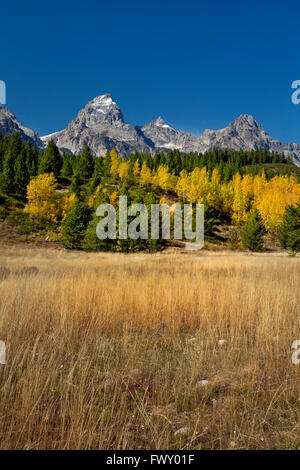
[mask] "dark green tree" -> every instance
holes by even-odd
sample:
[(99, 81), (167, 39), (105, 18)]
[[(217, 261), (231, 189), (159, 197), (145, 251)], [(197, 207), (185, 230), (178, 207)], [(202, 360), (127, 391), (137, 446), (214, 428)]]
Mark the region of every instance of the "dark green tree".
[(244, 247), (252, 251), (262, 251), (264, 244), (263, 239), (263, 235), (265, 232), (263, 224), (259, 212), (255, 209), (250, 217), (243, 230), (241, 234), (241, 239)]
[(80, 176), (84, 183), (88, 183), (86, 182), (92, 177), (94, 168), (94, 158), (91, 153), (88, 145), (86, 145), (83, 150), (81, 155), (80, 155), (76, 170), (76, 171)]
[(35, 145), (34, 148), (31, 144), (29, 140), (25, 145), (26, 157), (26, 164), (28, 172), (31, 177), (36, 176), (38, 171), (38, 153), (37, 148)]
[(85, 235), (87, 226), (90, 220), (90, 211), (83, 203), (78, 200), (76, 200), (73, 207), (70, 211), (65, 219), (62, 224), (62, 231), (63, 243), (65, 247), (70, 249), (75, 248), (80, 249), (83, 240)]
[(26, 190), (30, 180), (30, 176), (27, 165), (27, 153), (25, 148), (22, 148), (21, 152), (20, 153), (15, 161), (14, 168), (14, 186), (15, 192), (22, 195), (26, 195)]
[(73, 171), (74, 157), (71, 155), (65, 152), (64, 152), (62, 157), (63, 159), (63, 164), (62, 168), (61, 173), (62, 176), (67, 178), (72, 177), (72, 176), (74, 172)]
[(283, 217), (283, 221), (278, 234), (279, 240), (282, 246), (289, 249), (293, 252), (300, 252), (300, 199), (296, 206), (290, 205), (287, 206)]
[(83, 185), (83, 181), (79, 173), (79, 172), (76, 171), (73, 176), (71, 182), (70, 191), (75, 193), (78, 199), (83, 200), (85, 195), (83, 194), (82, 189)]
[(47, 147), (41, 158), (39, 166), (39, 174), (50, 173), (52, 172), (56, 177), (60, 176), (61, 171), (63, 163), (62, 157), (58, 148), (53, 140), (49, 140)]
[(19, 133), (14, 133), (11, 138), (9, 144), (8, 148), (5, 154), (3, 164), (3, 170), (1, 184), (3, 191), (9, 194), (14, 193), (15, 189), (15, 176), (14, 171), (15, 163), (18, 157), (22, 153), (23, 145)]

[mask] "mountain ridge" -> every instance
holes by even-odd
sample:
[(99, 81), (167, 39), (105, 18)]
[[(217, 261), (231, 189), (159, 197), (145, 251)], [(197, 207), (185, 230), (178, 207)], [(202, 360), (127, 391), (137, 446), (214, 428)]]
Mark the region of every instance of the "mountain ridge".
[(152, 154), (156, 152), (178, 149), (183, 152), (205, 152), (213, 149), (244, 150), (249, 150), (257, 148), (265, 148), (269, 151), (284, 153), (287, 157), (291, 157), (296, 165), (300, 167), (300, 145), (295, 143), (284, 143), (271, 137), (251, 114), (242, 114), (227, 126), (218, 130), (206, 129), (200, 137), (196, 137), (181, 130), (177, 130), (167, 124), (161, 116), (142, 126), (134, 126), (125, 123), (121, 110), (110, 94), (103, 94), (90, 101), (67, 126), (64, 130), (41, 138), (45, 143), (52, 137), (61, 150), (79, 153), (87, 142), (95, 155), (101, 155), (115, 146), (121, 156), (136, 150)]
[(29, 140), (40, 148), (46, 145), (49, 140), (53, 140), (61, 151), (77, 154), (81, 152), (85, 145), (89, 145), (92, 153), (97, 156), (102, 156), (109, 150), (116, 147), (121, 157), (136, 151), (146, 153), (164, 152), (177, 149), (184, 153), (195, 152), (204, 153), (210, 150), (218, 149), (239, 150), (250, 150), (258, 148), (265, 148), (270, 152), (284, 153), (286, 157), (291, 157), (296, 165), (300, 167), (300, 145), (295, 143), (284, 143), (270, 136), (253, 116), (249, 114), (242, 114), (222, 129), (206, 129), (200, 137), (196, 137), (181, 130), (177, 130), (172, 127), (160, 116), (142, 126), (134, 126), (125, 122), (121, 109), (110, 94), (104, 94), (96, 97), (87, 103), (69, 123), (65, 129), (40, 137), (32, 130), (22, 125), (8, 108), (0, 105), (0, 132), (4, 135), (10, 135), (14, 132), (19, 132), (23, 141)]
[(33, 145), (37, 145), (38, 148), (43, 148), (43, 143), (41, 139), (38, 134), (34, 131), (22, 125), (20, 121), (18, 121), (15, 115), (5, 106), (0, 104), (0, 131), (2, 135), (10, 137), (15, 132), (19, 132), (21, 137), (24, 142), (30, 141)]

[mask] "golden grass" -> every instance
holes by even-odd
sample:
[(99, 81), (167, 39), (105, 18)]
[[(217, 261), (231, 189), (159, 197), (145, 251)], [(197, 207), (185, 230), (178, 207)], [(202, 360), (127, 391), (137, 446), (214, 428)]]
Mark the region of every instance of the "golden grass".
[[(192, 254), (123, 255), (71, 253), (44, 249), (2, 247), (0, 269), (0, 339), (7, 344), (7, 365), (0, 365), (0, 449), (291, 449), (300, 448), (299, 405), (300, 366), (293, 365), (291, 358), (291, 343), (300, 338), (299, 293), (300, 258), (233, 255), (207, 256), (203, 253)], [(196, 384), (203, 379), (209, 380), (205, 387)], [(187, 433), (175, 433), (185, 426)], [(226, 344), (218, 345), (219, 339), (226, 339)]]

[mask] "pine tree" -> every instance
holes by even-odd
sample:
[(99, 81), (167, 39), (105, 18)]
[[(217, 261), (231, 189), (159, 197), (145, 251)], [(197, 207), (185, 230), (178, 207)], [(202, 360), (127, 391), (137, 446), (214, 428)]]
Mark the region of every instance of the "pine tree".
[(84, 184), (92, 177), (94, 168), (94, 159), (90, 151), (90, 149), (88, 145), (86, 145), (83, 150), (82, 153), (79, 158), (78, 164), (76, 170), (77, 174), (78, 172), (80, 177), (83, 180)]
[(39, 174), (50, 173), (52, 172), (56, 177), (60, 176), (61, 171), (63, 162), (60, 152), (53, 140), (50, 140), (44, 153), (40, 161), (39, 170)]
[(28, 183), (29, 185), (30, 177), (27, 165), (27, 153), (25, 148), (22, 148), (21, 153), (20, 153), (15, 161), (14, 170), (14, 186), (15, 190), (18, 194), (25, 195), (26, 195), (26, 190)]
[(111, 159), (110, 152), (106, 152), (105, 156), (103, 160), (104, 174), (106, 177), (110, 175), (111, 161)]
[(97, 237), (96, 231), (97, 225), (99, 221), (99, 216), (98, 218), (95, 213), (92, 219), (87, 226), (86, 233), (82, 242), (82, 248), (86, 251), (90, 251), (94, 252), (101, 251), (114, 251), (116, 244), (115, 240), (108, 239), (102, 240)]
[(15, 163), (18, 157), (22, 153), (23, 145), (19, 133), (14, 133), (11, 138), (9, 144), (8, 148), (5, 154), (3, 164), (2, 187), (3, 191), (9, 194), (13, 193), (15, 190), (15, 186), (14, 169)]
[(63, 159), (63, 164), (62, 168), (61, 173), (62, 176), (68, 178), (68, 177), (72, 177), (73, 173), (73, 171), (74, 157), (71, 155), (65, 152), (64, 152), (62, 157)]
[(293, 252), (300, 252), (300, 199), (296, 205), (288, 205), (285, 210), (282, 224), (280, 227), (278, 235), (281, 245), (285, 248), (289, 248)]
[(80, 201), (76, 200), (74, 204), (72, 209), (70, 210), (62, 224), (62, 231), (63, 243), (65, 247), (70, 249), (74, 248), (81, 249), (81, 244), (85, 236), (87, 226), (90, 220), (90, 212), (88, 208)]
[(79, 173), (79, 172), (76, 171), (73, 176), (72, 179), (70, 189), (70, 191), (75, 193), (79, 200), (80, 199), (84, 199), (82, 192), (83, 181)]
[(38, 167), (38, 155), (37, 148), (35, 145), (34, 148), (31, 144), (29, 140), (25, 146), (26, 158), (26, 162), (27, 170), (30, 176), (32, 177), (37, 175)]
[(258, 211), (255, 209), (250, 217), (243, 230), (241, 234), (242, 244), (243, 242), (244, 247), (252, 251), (261, 251), (264, 245), (263, 240), (264, 228), (262, 220)]

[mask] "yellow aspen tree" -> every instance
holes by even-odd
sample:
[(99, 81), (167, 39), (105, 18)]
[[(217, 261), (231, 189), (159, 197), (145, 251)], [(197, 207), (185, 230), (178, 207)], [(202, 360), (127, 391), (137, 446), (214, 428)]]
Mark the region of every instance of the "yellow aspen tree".
[(162, 189), (167, 190), (171, 188), (171, 176), (168, 170), (168, 167), (163, 165), (160, 165), (155, 176), (155, 181)]
[(276, 176), (269, 181), (265, 183), (264, 188), (261, 194), (257, 195), (255, 203), (256, 207), (260, 213), (266, 229), (271, 232), (275, 232), (282, 222), (285, 209), (287, 205), (297, 203), (300, 197), (300, 185), (297, 181), (294, 176), (280, 175), (282, 176)]
[(210, 182), (208, 186), (207, 199), (209, 205), (220, 211), (222, 210), (221, 184), (221, 176), (218, 170), (215, 168), (212, 173)]
[(44, 219), (56, 221), (60, 215), (61, 211), (61, 207), (56, 190), (57, 188), (57, 182), (53, 173), (42, 174), (31, 180), (27, 187), (27, 196), (28, 202), (24, 208), (24, 212), (29, 214), (32, 217), (36, 217), (40, 219)]
[(112, 176), (117, 177), (120, 160), (119, 161), (118, 153), (116, 147), (109, 152), (109, 154), (111, 159), (110, 172)]
[(61, 199), (61, 209), (62, 219), (63, 221), (66, 217), (68, 213), (72, 208), (74, 204), (76, 198), (76, 194), (74, 193), (73, 193), (69, 195), (64, 195)]
[(234, 222), (238, 225), (242, 225), (246, 221), (248, 217), (247, 210), (247, 199), (242, 189), (242, 180), (241, 175), (238, 173), (233, 176), (233, 182), (234, 196), (232, 210), (233, 208), (233, 214), (232, 218)]
[(140, 186), (147, 186), (152, 183), (152, 175), (151, 170), (147, 167), (146, 162), (143, 162), (142, 167), (140, 173), (139, 182)]
[(127, 179), (129, 175), (129, 162), (124, 160), (120, 162), (118, 170), (118, 174), (121, 179)]
[(189, 176), (186, 170), (182, 170), (179, 175), (175, 188), (175, 190), (180, 197), (187, 197), (187, 193), (189, 185)]
[(119, 196), (117, 191), (115, 191), (109, 195), (110, 204), (114, 206), (115, 207), (119, 206), (118, 205), (118, 200)]
[(221, 207), (221, 211), (223, 215), (232, 217), (233, 211), (234, 191), (233, 185), (230, 181), (229, 183), (225, 183), (221, 184), (220, 191)]
[(138, 177), (140, 173), (140, 167), (139, 160), (137, 159), (134, 164), (133, 171), (133, 175), (136, 177)]
[(101, 185), (98, 185), (96, 189), (92, 195), (90, 197), (88, 201), (88, 206), (91, 208), (95, 207), (94, 206), (95, 200), (96, 200), (99, 193), (101, 189)]

